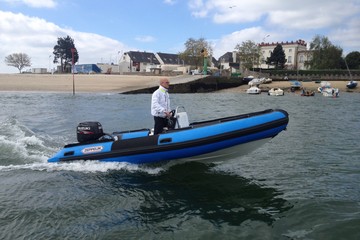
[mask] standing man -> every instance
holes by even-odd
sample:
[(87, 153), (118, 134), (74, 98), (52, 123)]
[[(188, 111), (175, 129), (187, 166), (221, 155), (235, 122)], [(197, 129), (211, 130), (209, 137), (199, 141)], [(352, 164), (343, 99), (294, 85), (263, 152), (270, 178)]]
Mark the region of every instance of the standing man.
[(163, 128), (167, 126), (167, 118), (172, 116), (171, 115), (170, 100), (168, 92), (169, 86), (169, 79), (165, 78), (161, 78), (163, 79), (160, 79), (160, 85), (158, 89), (152, 94), (151, 109), (151, 113), (154, 117), (155, 124), (154, 129), (154, 135), (162, 132)]

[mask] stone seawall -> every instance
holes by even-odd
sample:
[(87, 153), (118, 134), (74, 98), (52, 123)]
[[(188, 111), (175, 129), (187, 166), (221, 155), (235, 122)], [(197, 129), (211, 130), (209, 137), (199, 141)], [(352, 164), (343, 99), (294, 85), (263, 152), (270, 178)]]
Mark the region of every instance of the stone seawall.
[[(237, 78), (215, 77), (209, 76), (204, 78), (184, 83), (175, 84), (171, 84), (169, 91), (172, 93), (199, 93), (212, 92), (224, 89), (237, 87), (247, 83), (243, 82), (242, 78)], [(152, 93), (159, 87), (154, 87), (146, 88), (130, 91), (124, 92), (121, 94), (137, 94)]]

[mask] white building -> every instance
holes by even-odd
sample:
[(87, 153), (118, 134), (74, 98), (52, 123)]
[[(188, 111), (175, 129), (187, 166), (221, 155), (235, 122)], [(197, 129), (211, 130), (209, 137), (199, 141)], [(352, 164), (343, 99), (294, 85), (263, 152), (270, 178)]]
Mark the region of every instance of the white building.
[(305, 69), (304, 63), (308, 60), (308, 56), (307, 45), (305, 41), (300, 39), (300, 40), (288, 42), (265, 43), (263, 42), (259, 44), (261, 50), (260, 63), (259, 67), (263, 69), (270, 68), (274, 67), (266, 64), (266, 59), (271, 56), (271, 54), (276, 46), (279, 44), (282, 45), (287, 61), (284, 66), (288, 69)]
[(147, 52), (133, 51), (128, 51), (130, 52), (125, 52), (120, 59), (119, 64), (119, 68), (120, 74), (126, 72), (146, 72), (147, 69), (159, 67), (160, 63), (156, 57), (155, 54)]

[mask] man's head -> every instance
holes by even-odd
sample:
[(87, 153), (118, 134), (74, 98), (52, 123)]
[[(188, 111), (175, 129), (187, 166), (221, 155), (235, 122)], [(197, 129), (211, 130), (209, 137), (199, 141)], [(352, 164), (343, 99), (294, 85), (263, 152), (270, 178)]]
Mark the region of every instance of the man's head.
[(169, 83), (170, 85), (169, 79), (165, 78), (161, 78), (163, 79), (160, 79), (160, 85), (163, 87), (167, 89), (169, 88)]

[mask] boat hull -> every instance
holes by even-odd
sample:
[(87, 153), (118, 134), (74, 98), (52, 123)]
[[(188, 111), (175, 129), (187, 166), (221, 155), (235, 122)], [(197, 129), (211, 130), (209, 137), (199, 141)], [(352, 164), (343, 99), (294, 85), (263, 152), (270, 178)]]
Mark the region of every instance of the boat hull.
[(117, 134), (119, 133), (112, 134), (115, 139), (100, 141), (84, 144), (79, 143), (67, 145), (54, 156), (47, 161), (51, 162), (63, 162), (81, 160), (94, 160), (116, 162), (127, 162), (136, 164), (151, 163), (181, 159), (193, 161), (216, 161), (243, 155), (259, 147), (270, 139), (274, 137), (282, 131), (286, 129), (288, 122), (288, 113), (282, 110), (266, 110), (266, 111), (241, 115), (201, 122), (193, 123), (187, 128), (171, 130), (165, 133), (157, 135), (149, 135), (148, 130), (144, 130)]
[(269, 90), (268, 93), (269, 96), (284, 96), (284, 92), (283, 90), (278, 88), (276, 89), (273, 88)]
[(351, 82), (347, 83), (347, 85), (346, 85), (348, 89), (353, 89), (357, 87), (357, 82), (355, 81), (349, 81)]
[(261, 94), (261, 89), (257, 87), (251, 87), (245, 91), (247, 92), (245, 93), (250, 94)]
[(291, 92), (295, 92), (297, 90), (301, 89), (302, 85), (302, 83), (296, 80), (290, 80), (290, 88)]
[(325, 97), (330, 97), (335, 98), (339, 97), (339, 89), (335, 88), (327, 88), (322, 90), (322, 95)]

